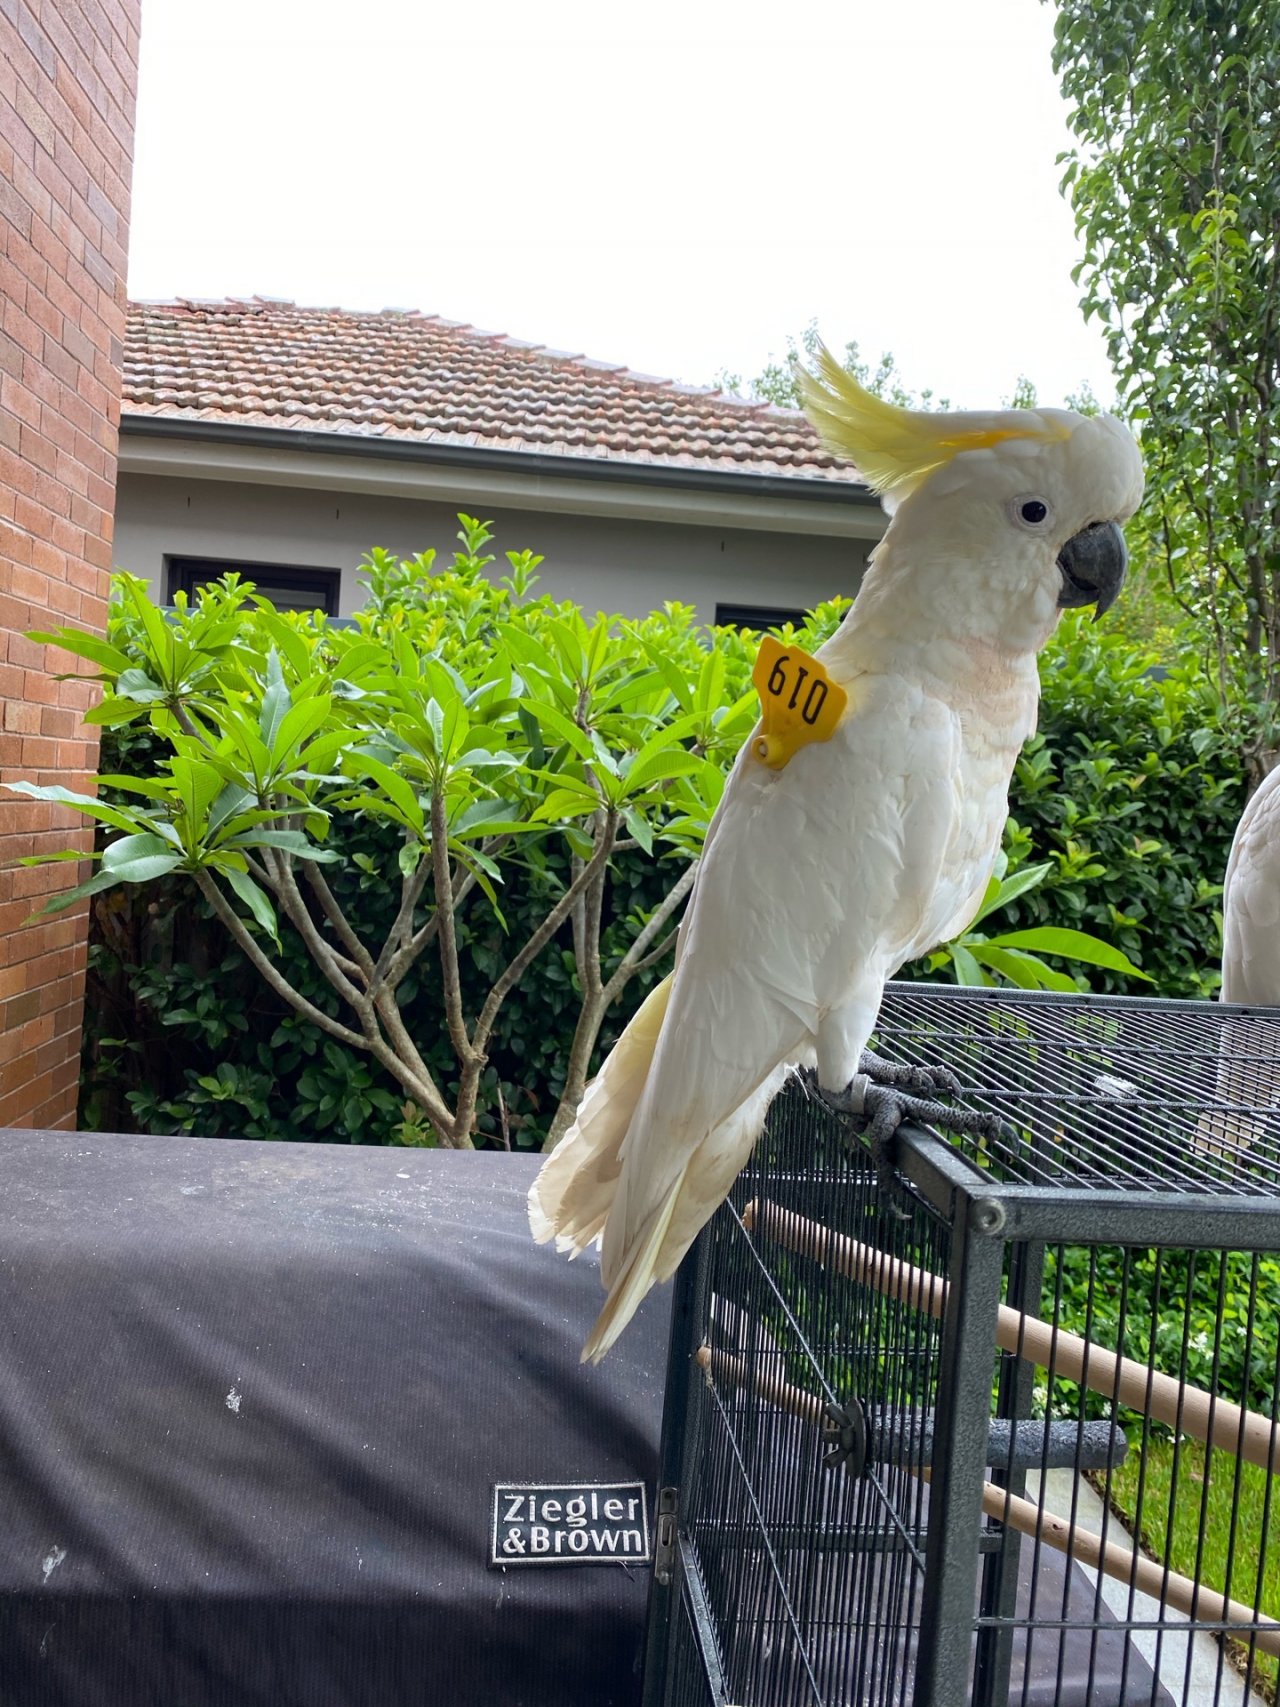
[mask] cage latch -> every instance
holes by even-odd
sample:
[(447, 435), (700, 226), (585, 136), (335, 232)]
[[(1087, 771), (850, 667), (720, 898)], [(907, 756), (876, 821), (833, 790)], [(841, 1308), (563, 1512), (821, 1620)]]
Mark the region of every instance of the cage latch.
[(868, 1426), (865, 1408), (860, 1400), (855, 1397), (843, 1405), (824, 1403), (821, 1424), (821, 1436), (826, 1450), (822, 1459), (823, 1467), (831, 1470), (842, 1464), (850, 1476), (857, 1477), (863, 1473), (868, 1455)]
[(678, 1489), (669, 1485), (659, 1491), (655, 1533), (654, 1556), (654, 1575), (658, 1584), (668, 1587), (673, 1577), (678, 1541)]

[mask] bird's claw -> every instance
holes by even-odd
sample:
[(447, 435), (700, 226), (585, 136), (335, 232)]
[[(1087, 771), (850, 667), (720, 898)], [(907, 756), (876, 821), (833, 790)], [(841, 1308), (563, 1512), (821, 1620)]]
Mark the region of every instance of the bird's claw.
[(817, 1083), (817, 1094), (832, 1111), (852, 1122), (869, 1150), (893, 1214), (905, 1219), (908, 1212), (894, 1205), (896, 1179), (893, 1163), (893, 1141), (901, 1125), (910, 1122), (957, 1134), (972, 1134), (1008, 1143), (1016, 1137), (1006, 1123), (994, 1114), (951, 1105), (912, 1093), (919, 1088), (955, 1095), (962, 1094), (961, 1080), (948, 1068), (901, 1067), (864, 1052), (860, 1062), (861, 1071), (841, 1090), (829, 1090)]
[(859, 1064), (859, 1074), (864, 1075), (877, 1085), (918, 1094), (942, 1092), (954, 1098), (963, 1094), (962, 1082), (956, 1073), (946, 1066), (930, 1066), (890, 1061), (868, 1050), (863, 1050)]

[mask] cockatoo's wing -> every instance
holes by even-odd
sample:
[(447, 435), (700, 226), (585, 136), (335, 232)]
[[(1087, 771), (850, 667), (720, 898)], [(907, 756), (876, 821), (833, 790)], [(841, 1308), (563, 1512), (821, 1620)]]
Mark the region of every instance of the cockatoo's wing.
[[(1223, 922), (1222, 998), (1225, 1002), (1271, 1006), (1280, 1005), (1280, 769), (1272, 770), (1245, 807), (1233, 840), (1224, 887)], [(1266, 1123), (1241, 1109), (1271, 1110), (1280, 1105), (1280, 1058), (1273, 1026), (1241, 1017), (1228, 1020), (1220, 1030), (1215, 1094), (1219, 1102), (1236, 1106), (1206, 1112), (1198, 1121), (1193, 1148), (1219, 1155), (1254, 1145)]]
[(1243, 812), (1234, 838), (1228, 864), (1223, 897), (1222, 999), (1234, 1002), (1280, 1005), (1280, 767), (1266, 777)]
[(784, 1064), (813, 1057), (827, 1028), (836, 1027), (850, 1076), (875, 1021), (884, 979), (961, 908), (975, 887), (971, 861), (951, 858), (967, 831), (959, 768), (960, 722), (946, 706), (901, 680), (867, 677), (852, 685), (849, 712), (829, 743), (804, 748), (782, 770), (770, 770), (753, 758), (749, 741), (735, 766), (699, 873), (654, 1060), (621, 1148), (622, 1168), (604, 1239), (603, 1278), (611, 1289), (624, 1281), (646, 1285), (670, 1273), (745, 1161)]

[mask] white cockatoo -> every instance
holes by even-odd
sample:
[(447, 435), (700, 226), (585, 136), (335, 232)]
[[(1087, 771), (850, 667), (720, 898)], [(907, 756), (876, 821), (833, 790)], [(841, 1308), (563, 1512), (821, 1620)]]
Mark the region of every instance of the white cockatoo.
[[(1271, 1007), (1280, 1006), (1280, 766), (1269, 773), (1247, 803), (1236, 830), (1228, 860), (1223, 897), (1223, 945), (1221, 999), (1226, 1003)], [(1250, 1147), (1265, 1129), (1265, 1117), (1252, 1117), (1241, 1108), (1268, 1111), (1280, 1107), (1280, 1045), (1274, 1024), (1239, 1016), (1226, 1021), (1220, 1033), (1216, 1099), (1236, 1107), (1205, 1112), (1198, 1121), (1195, 1148), (1221, 1154)]]
[(575, 1254), (602, 1237), (602, 1277), (609, 1296), (582, 1355), (596, 1361), (611, 1347), (653, 1282), (668, 1278), (749, 1157), (770, 1102), (793, 1065), (814, 1066), (823, 1092), (851, 1086), (876, 1020), (885, 982), (900, 966), (961, 931), (977, 910), (999, 851), (1012, 767), (1038, 716), (1037, 657), (1066, 607), (1114, 601), (1127, 563), (1121, 525), (1140, 503), (1142, 466), (1134, 439), (1117, 419), (1053, 409), (939, 413), (901, 409), (865, 391), (823, 350), (819, 379), (802, 375), (806, 412), (828, 447), (853, 459), (892, 517), (848, 615), (814, 660), (775, 647), (771, 687), (803, 711), (820, 677), (844, 706), (828, 736), (795, 748), (766, 712), (738, 757), (711, 825), (679, 939), (675, 972), (649, 995), (588, 1087), (574, 1124), (546, 1161), (528, 1197), (533, 1236)]
[(1280, 766), (1269, 772), (1246, 805), (1235, 832), (1227, 866), (1223, 897), (1223, 948), (1221, 998), (1223, 1002), (1280, 1007)]

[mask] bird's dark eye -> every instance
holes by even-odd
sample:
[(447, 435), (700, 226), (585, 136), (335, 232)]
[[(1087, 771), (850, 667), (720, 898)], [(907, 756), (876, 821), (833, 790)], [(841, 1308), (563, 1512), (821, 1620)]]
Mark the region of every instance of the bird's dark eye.
[(1031, 525), (1037, 525), (1043, 521), (1047, 515), (1047, 506), (1040, 500), (1033, 499), (1022, 502), (1019, 512), (1022, 520)]

